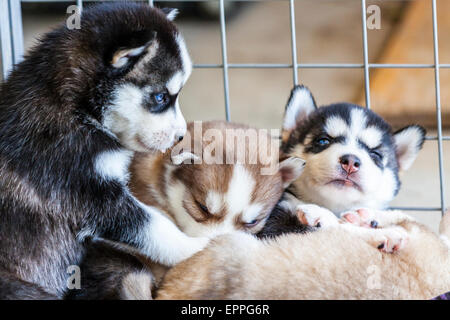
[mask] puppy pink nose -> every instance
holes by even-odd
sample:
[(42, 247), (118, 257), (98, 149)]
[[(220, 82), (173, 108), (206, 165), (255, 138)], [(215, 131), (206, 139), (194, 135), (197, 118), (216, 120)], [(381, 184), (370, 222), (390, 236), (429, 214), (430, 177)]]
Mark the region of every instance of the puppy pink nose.
[(354, 155), (348, 154), (347, 154), (340, 157), (339, 161), (341, 165), (341, 166), (347, 173), (349, 175), (355, 172), (359, 171), (360, 165), (361, 167), (361, 162), (359, 158)]

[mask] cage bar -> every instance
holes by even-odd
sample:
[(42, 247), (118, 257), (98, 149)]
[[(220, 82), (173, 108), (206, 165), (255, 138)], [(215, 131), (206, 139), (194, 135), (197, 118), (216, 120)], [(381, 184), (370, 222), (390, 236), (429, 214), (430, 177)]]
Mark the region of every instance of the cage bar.
[[(226, 21), (224, 5), (224, 1), (250, 1), (254, 2), (273, 1), (281, 1), (279, 0), (161, 0), (157, 2), (197, 2), (214, 1), (219, 3), (220, 9), (220, 26), (222, 57), (222, 64), (195, 64), (193, 68), (204, 69), (222, 69), (223, 77), (225, 108), (226, 120), (230, 121), (229, 77), (228, 73), (229, 69), (292, 69), (294, 85), (299, 83), (298, 69), (364, 69), (364, 79), (365, 101), (366, 107), (370, 108), (370, 69), (388, 68), (409, 69), (434, 69), (435, 80), (437, 135), (433, 136), (427, 136), (425, 140), (437, 142), (439, 165), (440, 201), (440, 207), (393, 207), (392, 209), (411, 211), (445, 211), (445, 194), (443, 154), (443, 141), (450, 141), (450, 136), (442, 136), (442, 121), (440, 91), (440, 69), (450, 68), (450, 63), (440, 63), (438, 51), (438, 32), (436, 0), (430, 0), (432, 6), (434, 64), (377, 63), (369, 63), (368, 56), (367, 16), (366, 0), (361, 0), (362, 38), (363, 46), (363, 63), (299, 63), (297, 54), (295, 10), (295, 0), (281, 0), (289, 2), (290, 29), (291, 35), (291, 63), (228, 63), (226, 29)], [(3, 79), (6, 79), (13, 65), (20, 62), (24, 54), (23, 35), (23, 28), (21, 16), (21, 2), (28, 2), (40, 3), (49, 2), (69, 2), (76, 3), (81, 12), (83, 5), (83, 0), (0, 0), (0, 44), (2, 56), (2, 69)], [(147, 1), (150, 6), (154, 6), (154, 0), (140, 0)], [(99, 0), (84, 0), (89, 2), (95, 2)]]
[(441, 207), (442, 215), (446, 214), (445, 213), (445, 194), (443, 162), (442, 134), (441, 104), (440, 97), (440, 78), (439, 57), (438, 36), (436, 6), (436, 0), (432, 0), (432, 11), (433, 33), (433, 39), (435, 71), (435, 84), (436, 106), (437, 133), (437, 141), (438, 151), (439, 167), (440, 189)]
[(21, 0), (9, 0), (10, 6), (9, 4), (10, 15), (11, 35), (12, 43), (13, 63), (16, 64), (22, 61), (23, 57), (24, 49), (23, 28), (22, 21), (21, 4)]
[(289, 2), (290, 12), (290, 19), (291, 39), (292, 59), (293, 81), (294, 85), (298, 85), (298, 75), (297, 54), (296, 36), (295, 17), (295, 13), (294, 0), (290, 0)]
[(6, 79), (13, 65), (13, 59), (11, 39), (10, 18), (9, 5), (9, 1), (0, 1), (0, 41), (2, 57), (2, 71), (3, 79)]
[(365, 96), (365, 100), (366, 106), (369, 110), (371, 106), (370, 103), (370, 85), (369, 72), (368, 51), (367, 28), (366, 21), (367, 23), (366, 10), (366, 0), (361, 0), (361, 9), (362, 27), (363, 49), (363, 56), (364, 64), (363, 62), (364, 72), (364, 78)]
[(230, 111), (229, 92), (228, 64), (227, 50), (226, 29), (225, 17), (224, 0), (220, 0), (219, 5), (220, 3), (220, 22), (221, 38), (222, 60), (223, 77), (224, 87), (225, 111), (227, 121), (231, 121)]

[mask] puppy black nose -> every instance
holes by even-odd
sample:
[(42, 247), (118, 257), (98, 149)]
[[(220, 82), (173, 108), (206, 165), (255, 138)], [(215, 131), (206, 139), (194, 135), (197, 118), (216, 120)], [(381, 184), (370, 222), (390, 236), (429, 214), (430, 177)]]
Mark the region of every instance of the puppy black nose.
[(184, 136), (178, 136), (178, 142), (181, 142), (183, 140)]
[(349, 154), (347, 154), (340, 157), (339, 161), (341, 165), (341, 166), (349, 175), (355, 172), (359, 171), (360, 165), (361, 167), (361, 162), (359, 158), (357, 156)]

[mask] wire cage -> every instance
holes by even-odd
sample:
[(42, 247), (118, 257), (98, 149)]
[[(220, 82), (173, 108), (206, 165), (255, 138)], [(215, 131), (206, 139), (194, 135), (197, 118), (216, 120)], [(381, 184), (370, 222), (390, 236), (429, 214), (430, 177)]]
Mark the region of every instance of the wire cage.
[[(450, 136), (442, 136), (442, 123), (440, 91), (440, 68), (450, 68), (450, 64), (443, 64), (439, 62), (438, 27), (436, 0), (426, 0), (431, 2), (431, 8), (433, 40), (434, 64), (417, 64), (369, 63), (368, 55), (367, 12), (366, 0), (355, 0), (360, 2), (361, 7), (363, 63), (301, 63), (297, 54), (295, 9), (295, 0), (249, 0), (253, 1), (280, 1), (289, 2), (290, 31), (291, 45), (291, 61), (287, 63), (228, 63), (227, 47), (225, 1), (246, 1), (241, 0), (159, 0), (156, 2), (190, 2), (211, 1), (218, 2), (220, 10), (219, 12), (221, 43), (222, 62), (218, 64), (195, 64), (193, 68), (212, 69), (222, 69), (225, 105), (225, 114), (227, 122), (231, 120), (229, 92), (229, 80), (228, 73), (229, 69), (292, 69), (293, 84), (299, 84), (298, 69), (363, 69), (364, 73), (365, 107), (371, 107), (369, 70), (379, 68), (391, 68), (406, 69), (417, 68), (434, 70), (436, 125), (437, 136), (427, 136), (426, 140), (436, 141), (438, 150), (439, 181), (440, 191), (440, 207), (398, 207), (394, 209), (413, 211), (440, 211), (443, 215), (446, 210), (444, 180), (443, 153), (443, 141), (450, 140)], [(0, 0), (0, 39), (2, 62), (2, 69), (3, 79), (6, 79), (8, 74), (15, 64), (19, 63), (22, 59), (24, 52), (23, 30), (21, 8), (22, 2), (71, 2), (77, 5), (81, 12), (84, 2), (94, 1), (91, 0)], [(154, 0), (140, 0), (148, 2), (153, 7)]]

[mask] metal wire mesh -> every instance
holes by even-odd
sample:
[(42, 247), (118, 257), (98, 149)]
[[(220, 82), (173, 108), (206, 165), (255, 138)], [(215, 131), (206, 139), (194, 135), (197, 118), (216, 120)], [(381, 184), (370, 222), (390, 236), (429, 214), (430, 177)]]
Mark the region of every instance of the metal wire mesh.
[[(292, 69), (294, 84), (298, 84), (298, 69), (323, 69), (356, 68), (364, 69), (364, 78), (365, 100), (366, 107), (370, 109), (370, 69), (383, 68), (395, 68), (408, 69), (413, 68), (434, 69), (435, 79), (435, 98), (437, 129), (437, 136), (427, 136), (425, 140), (436, 140), (438, 149), (439, 180), (440, 190), (440, 207), (399, 207), (395, 209), (415, 211), (441, 211), (443, 215), (446, 207), (445, 202), (444, 172), (443, 165), (443, 152), (442, 141), (450, 140), (450, 136), (442, 136), (442, 128), (440, 90), (440, 68), (450, 68), (450, 64), (443, 64), (439, 63), (438, 44), (438, 32), (436, 0), (430, 0), (432, 5), (431, 16), (432, 14), (434, 60), (434, 64), (386, 64), (368, 63), (368, 42), (366, 20), (366, 0), (360, 0), (361, 7), (363, 53), (363, 63), (299, 63), (297, 55), (295, 8), (295, 0), (276, 0), (280, 1), (289, 1), (289, 7), (292, 59), (291, 63), (282, 64), (278, 63), (274, 64), (266, 63), (262, 64), (252, 63), (228, 63), (226, 30), (225, 1), (245, 1), (243, 0), (181, 0), (183, 2), (218, 1), (220, 10), (220, 25), (222, 60), (222, 64), (195, 64), (194, 68), (222, 69), (224, 90), (226, 120), (231, 121), (229, 90), (229, 84), (228, 69)], [(0, 5), (0, 39), (2, 58), (3, 76), (4, 80), (13, 66), (21, 61), (24, 52), (21, 7), (21, 2), (74, 2), (82, 11), (83, 3), (90, 0), (1, 0)], [(180, 0), (157, 0), (160, 2), (180, 2)], [(153, 7), (154, 0), (145, 0)], [(250, 0), (254, 1), (265, 1), (263, 0)]]

